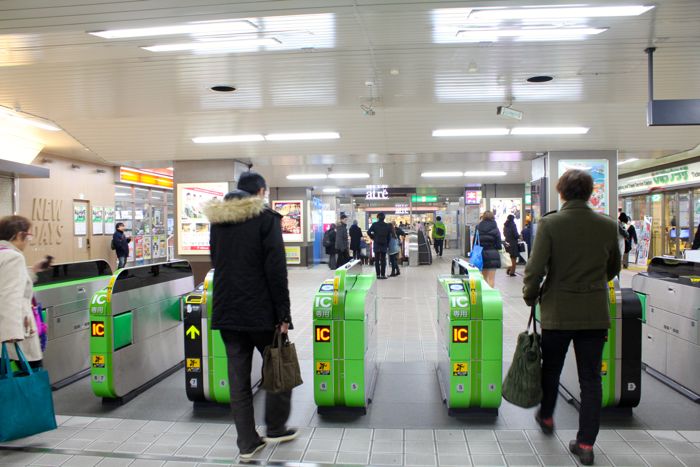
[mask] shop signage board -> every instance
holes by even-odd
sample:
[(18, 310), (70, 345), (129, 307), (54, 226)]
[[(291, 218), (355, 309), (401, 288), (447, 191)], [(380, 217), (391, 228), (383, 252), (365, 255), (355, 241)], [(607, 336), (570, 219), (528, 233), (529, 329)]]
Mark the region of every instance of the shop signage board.
[(301, 265), (301, 246), (285, 246), (286, 263), (289, 265)]
[(304, 237), (303, 227), (304, 223), (304, 202), (301, 200), (277, 200), (272, 202), (272, 208), (283, 216), (281, 223), (284, 242), (304, 242)]
[(434, 203), (438, 201), (438, 196), (436, 195), (412, 195), (410, 200), (414, 203)]
[[(558, 176), (561, 177), (567, 170), (574, 169), (581, 170), (587, 172), (592, 176), (594, 185), (593, 193), (588, 203), (594, 211), (605, 214), (609, 214), (609, 182), (609, 161), (606, 159), (589, 159), (571, 160), (563, 159), (559, 160), (558, 171)], [(561, 201), (559, 201), (559, 209), (561, 209)]]
[(177, 185), (177, 218), (178, 240), (178, 254), (189, 255), (208, 255), (210, 250), (209, 242), (210, 232), (210, 224), (203, 211), (206, 203), (216, 199), (222, 199), (228, 191), (228, 183), (183, 183)]
[(141, 170), (125, 167), (120, 167), (118, 182), (157, 188), (173, 189), (173, 178), (170, 176), (146, 170)]
[(465, 205), (481, 205), (482, 194), (481, 190), (465, 190)]
[(398, 215), (408, 215), (410, 212), (409, 205), (407, 204), (396, 204), (395, 207), (395, 214)]
[(618, 183), (618, 191), (619, 195), (623, 195), (646, 192), (658, 189), (663, 189), (700, 182), (700, 163), (692, 163), (686, 165), (664, 169), (636, 176), (620, 179)]
[(389, 198), (388, 185), (366, 185), (366, 200), (384, 200)]

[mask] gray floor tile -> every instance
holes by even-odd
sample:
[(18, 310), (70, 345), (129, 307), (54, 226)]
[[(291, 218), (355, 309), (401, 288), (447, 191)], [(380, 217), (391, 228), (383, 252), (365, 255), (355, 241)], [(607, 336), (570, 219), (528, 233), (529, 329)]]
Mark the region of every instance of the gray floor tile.
[(368, 439), (343, 439), (340, 445), (340, 451), (351, 452), (369, 452), (370, 450), (372, 441)]
[(186, 446), (181, 447), (177, 452), (176, 450), (175, 456), (186, 457), (204, 457), (211, 448), (204, 446)]
[(500, 441), (500, 445), (501, 449), (504, 454), (524, 455), (535, 454), (529, 442), (525, 441)]
[(455, 429), (453, 430), (434, 430), (435, 439), (439, 441), (454, 442), (463, 442), (465, 439), (464, 430)]
[(70, 439), (82, 439), (94, 441), (98, 440), (101, 437), (107, 432), (107, 430), (101, 429), (91, 429), (87, 428), (89, 429), (84, 429), (72, 436)]
[(681, 442), (687, 441), (681, 434), (676, 431), (672, 430), (646, 430), (650, 435), (660, 442), (672, 441)]
[(362, 428), (346, 428), (343, 433), (343, 440), (372, 440), (373, 431), (372, 429)]
[(130, 463), (130, 467), (160, 467), (164, 466), (166, 462), (161, 460), (140, 459), (136, 459), (131, 465)]
[(153, 444), (158, 445), (175, 445), (180, 446), (184, 444), (188, 440), (191, 435), (187, 434), (177, 433), (165, 433)]
[(597, 441), (621, 441), (624, 439), (620, 435), (616, 430), (605, 429), (601, 429), (597, 437)]
[(231, 425), (227, 424), (205, 423), (197, 430), (196, 434), (201, 435), (220, 436), (224, 434)]
[(149, 421), (138, 430), (141, 432), (154, 433), (161, 434), (166, 432), (173, 424), (173, 422), (161, 421)]
[(500, 446), (495, 442), (469, 442), (468, 445), (469, 451), (472, 456), (476, 455), (491, 454), (501, 454)]
[(94, 417), (72, 416), (68, 420), (61, 424), (61, 426), (67, 427), (80, 428), (84, 428), (97, 419)]
[(468, 466), (472, 465), (471, 463), (471, 459), (467, 454), (461, 455), (454, 455), (456, 454), (448, 455), (444, 455), (438, 454), (438, 459), (440, 467), (448, 467), (446, 466), (455, 467)]
[(364, 465), (369, 462), (369, 452), (348, 452), (341, 451), (337, 455), (335, 462), (337, 464), (351, 464)]
[(195, 433), (202, 425), (201, 423), (183, 422), (176, 422), (168, 428), (168, 433), (172, 433), (191, 434)]
[(165, 463), (165, 467), (197, 467), (198, 465), (197, 463), (181, 461), (168, 461)]
[(427, 453), (406, 453), (405, 456), (404, 465), (409, 466), (437, 466), (437, 459), (435, 454)]
[[(277, 444), (277, 449), (298, 450), (304, 451), (310, 443), (310, 441), (315, 441), (319, 444), (323, 446), (330, 446), (327, 448), (317, 449), (320, 450), (336, 450), (331, 448), (332, 446), (336, 444), (337, 440), (310, 440), (307, 438), (298, 438), (291, 441)], [(235, 442), (230, 444), (230, 445), (235, 447)], [(271, 447), (275, 447), (274, 445)]]
[(63, 467), (90, 467), (94, 466), (100, 462), (104, 458), (96, 456), (86, 456), (76, 455), (63, 464)]
[(507, 466), (540, 466), (541, 464), (537, 456), (533, 455), (505, 455)]
[(146, 449), (145, 454), (152, 455), (173, 456), (180, 448), (180, 446), (174, 445), (159, 445), (155, 444)]
[(373, 439), (377, 441), (394, 441), (399, 440), (399, 441), (403, 440), (403, 430), (399, 429), (375, 429), (374, 432)]
[(678, 456), (677, 456), (683, 463), (686, 467), (700, 467), (700, 456), (694, 455), (680, 455)]
[(102, 441), (118, 442), (122, 443), (128, 440), (128, 439), (135, 433), (131, 431), (121, 430), (113, 429), (115, 430), (108, 430), (104, 432), (104, 434), (97, 440)]
[(549, 440), (547, 441), (533, 441), (532, 444), (534, 448), (536, 453), (540, 455), (554, 455), (567, 454), (568, 451), (561, 442), (554, 440)]
[(466, 437), (469, 442), (481, 442), (496, 441), (496, 436), (494, 430), (465, 430)]
[(89, 440), (73, 439), (69, 439), (62, 442), (56, 447), (62, 449), (74, 449), (81, 450), (85, 448), (94, 441)]
[(662, 445), (656, 441), (652, 439), (653, 440), (641, 441), (629, 441), (630, 446), (639, 454), (668, 454), (668, 450)]
[(406, 429), (404, 434), (406, 441), (434, 441), (435, 437), (433, 430), (429, 429)]
[(441, 442), (439, 441), (436, 443), (437, 447), (438, 453), (443, 454), (449, 455), (453, 454), (460, 455), (469, 453), (468, 452), (467, 442)]
[(403, 454), (397, 453), (372, 453), (370, 460), (371, 465), (403, 465)]
[(615, 467), (647, 467), (647, 465), (644, 461), (639, 455), (633, 454), (607, 454), (607, 456)]
[(695, 443), (696, 443), (700, 442), (700, 430), (682, 430), (684, 431), (679, 431), (680, 434), (689, 441)]
[(149, 421), (148, 420), (130, 419), (126, 419), (121, 422), (117, 427), (117, 429), (124, 430), (131, 430), (135, 431), (140, 429), (146, 425)]
[(118, 448), (122, 443), (117, 442), (103, 441), (96, 441), (87, 446), (86, 450), (101, 452), (111, 452)]
[(496, 430), (495, 432), (496, 436), (499, 441), (527, 441), (527, 438), (525, 434), (522, 430)]
[(683, 464), (675, 457), (671, 455), (662, 455), (646, 454), (642, 454), (642, 458), (648, 463), (650, 467), (683, 467)]
[(100, 467), (124, 467), (128, 466), (132, 463), (134, 459), (116, 458), (105, 458), (97, 465)]
[(416, 440), (414, 441), (405, 441), (404, 448), (404, 452), (408, 453), (431, 454), (436, 452), (436, 443), (431, 440)]
[(114, 450), (115, 453), (138, 454), (140, 454), (150, 447), (150, 444), (144, 443), (124, 443)]
[(90, 423), (87, 427), (91, 429), (105, 429), (110, 430), (115, 428), (124, 420), (116, 418), (97, 418)]
[(375, 440), (372, 444), (372, 453), (402, 453), (404, 449), (403, 441), (394, 440), (396, 441), (379, 441)]
[(187, 440), (186, 444), (190, 445), (201, 446), (206, 446), (211, 447), (217, 442), (221, 435), (207, 434), (201, 434), (195, 433)]
[(644, 430), (617, 430), (618, 434), (626, 441), (653, 441), (653, 437), (648, 433)]
[(607, 454), (635, 454), (634, 450), (627, 442), (623, 441), (598, 441), (596, 444), (600, 450)]
[(337, 451), (340, 445), (340, 438), (336, 439), (320, 439), (312, 438), (309, 443), (307, 449), (311, 451)]
[(158, 440), (162, 435), (159, 433), (153, 433), (138, 431), (126, 440), (126, 442), (140, 443), (144, 443), (151, 444)]
[(673, 454), (676, 455), (694, 454), (700, 456), (700, 449), (693, 444), (688, 442), (680, 441), (682, 442), (672, 441), (660, 443), (669, 451)]
[(303, 462), (328, 463), (334, 463), (337, 452), (333, 451), (317, 451), (307, 450), (303, 458)]
[(337, 440), (342, 438), (344, 429), (342, 428), (316, 428), (312, 434), (312, 438), (321, 439), (328, 439)]
[(473, 466), (504, 466), (506, 465), (504, 457), (500, 455), (472, 455), (471, 457)]
[(269, 459), (271, 461), (294, 462), (299, 462), (303, 459), (304, 451), (302, 450), (280, 450), (278, 449), (273, 452)]
[(567, 455), (541, 455), (540, 458), (544, 466), (575, 466), (576, 464), (571, 456)]
[(233, 447), (221, 448), (213, 447), (206, 455), (207, 458), (218, 459), (231, 460), (235, 459), (239, 452), (237, 448)]
[(45, 454), (33, 461), (31, 465), (40, 466), (60, 466), (70, 459), (73, 456), (61, 454), (48, 453), (50, 454)]

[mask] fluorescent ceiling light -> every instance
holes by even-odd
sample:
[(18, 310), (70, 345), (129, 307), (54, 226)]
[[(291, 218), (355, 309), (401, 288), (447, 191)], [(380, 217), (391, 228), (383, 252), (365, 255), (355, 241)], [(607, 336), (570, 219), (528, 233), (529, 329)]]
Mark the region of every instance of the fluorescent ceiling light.
[(328, 178), (333, 179), (365, 179), (370, 177), (371, 176), (367, 173), (332, 173), (328, 175)]
[(320, 174), (316, 173), (318, 174), (291, 174), (286, 177), (289, 180), (317, 180), (324, 179), (328, 178), (327, 174)]
[(521, 40), (560, 40), (583, 39), (587, 36), (599, 34), (606, 31), (608, 28), (534, 28), (530, 29), (465, 29), (458, 31), (457, 36), (461, 39), (476, 42), (492, 42), (501, 37), (512, 37)]
[(422, 174), (421, 172), (421, 177), (426, 178), (433, 178), (454, 177), (462, 177), (464, 173), (460, 172), (423, 172)]
[(507, 175), (507, 173), (502, 171), (467, 171), (462, 174), (466, 177), (490, 177), (503, 176)]
[(582, 127), (516, 127), (511, 130), (511, 135), (576, 135), (587, 134), (590, 128)]
[(340, 134), (336, 132), (317, 132), (315, 133), (282, 133), (265, 135), (265, 139), (268, 141), (289, 141), (312, 140), (340, 139)]
[(637, 158), (631, 158), (619, 161), (618, 161), (617, 165), (620, 166), (629, 163), (634, 162), (640, 160)]
[(325, 188), (321, 191), (323, 191), (323, 193), (336, 193), (340, 192), (340, 189), (338, 188)]
[(654, 8), (654, 6), (630, 5), (626, 6), (606, 6), (594, 7), (580, 6), (568, 7), (564, 6), (560, 7), (535, 7), (519, 8), (497, 9), (477, 9), (472, 11), (469, 16), (469, 20), (484, 21), (518, 20), (533, 19), (561, 19), (607, 17), (638, 16)]
[(208, 41), (168, 44), (141, 47), (142, 49), (154, 52), (193, 51), (206, 52), (223, 52), (247, 50), (260, 46), (279, 46), (281, 42), (273, 38), (262, 38), (258, 39), (235, 40), (219, 41)]
[(232, 135), (216, 136), (198, 137), (192, 138), (192, 142), (199, 144), (221, 143), (242, 142), (257, 142), (264, 141), (264, 136), (259, 134), (249, 134), (247, 135)]
[(172, 35), (187, 34), (236, 34), (257, 32), (258, 28), (254, 24), (247, 20), (231, 21), (226, 21), (200, 22), (168, 26), (111, 30), (88, 32), (92, 35), (108, 39), (118, 39)]
[(494, 136), (507, 135), (510, 131), (506, 128), (469, 128), (465, 129), (439, 129), (432, 132), (432, 137), (447, 137), (470, 136)]
[(48, 120), (18, 111), (3, 107), (0, 107), (0, 115), (3, 115), (17, 123), (49, 131), (61, 131), (61, 128), (57, 126)]

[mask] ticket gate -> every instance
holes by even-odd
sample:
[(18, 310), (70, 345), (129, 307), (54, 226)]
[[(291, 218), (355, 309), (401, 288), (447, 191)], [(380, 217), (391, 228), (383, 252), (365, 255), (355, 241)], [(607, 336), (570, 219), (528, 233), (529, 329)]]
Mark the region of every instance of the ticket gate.
[(89, 312), (90, 300), (95, 293), (106, 286), (112, 274), (112, 270), (108, 262), (101, 260), (92, 260), (52, 265), (49, 269), (38, 274), (38, 278), (34, 285), (34, 296), (42, 311), (42, 315), (48, 329), (46, 347), (44, 354), (43, 363), (49, 374), (50, 381), (53, 389), (58, 389), (88, 375), (90, 370), (90, 321)]
[(652, 259), (647, 271), (633, 277), (632, 288), (639, 294), (643, 304), (642, 345), (642, 360), (647, 372), (692, 400), (700, 403), (700, 331), (700, 262), (660, 257)]
[(372, 274), (362, 274), (362, 262), (356, 259), (335, 270), (333, 278), (324, 281), (315, 296), (313, 304), (313, 333), (314, 399), (320, 413), (339, 408), (352, 409), (365, 414), (372, 398), (377, 377), (377, 333), (376, 276)]
[(91, 383), (94, 394), (106, 401), (125, 402), (178, 369), (184, 358), (180, 309), (181, 296), (194, 290), (194, 279), (191, 266), (188, 261), (177, 261), (137, 266), (118, 270), (110, 279), (108, 285), (94, 294), (90, 305), (91, 333), (90, 344), (91, 366)]
[[(602, 388), (602, 407), (609, 409), (622, 409), (627, 412), (639, 404), (641, 393), (641, 325), (642, 311), (639, 297), (630, 289), (621, 289), (616, 278), (608, 284), (608, 298), (611, 324), (605, 342), (601, 366)], [(566, 400), (578, 408), (580, 407), (580, 390), (574, 350), (572, 343), (566, 357), (560, 380), (560, 391)], [(539, 307), (537, 308), (537, 318), (539, 321)]]
[(454, 274), (438, 276), (437, 285), (438, 360), (437, 373), (444, 402), (450, 415), (468, 411), (485, 411), (497, 413), (502, 397), (502, 358), (503, 328), (502, 301), (500, 292), (489, 287), (478, 269), (471, 266), (463, 259), (455, 258), (452, 266)]
[[(228, 373), (228, 359), (220, 331), (211, 329), (215, 270), (211, 269), (207, 274), (203, 283), (192, 292), (183, 297), (182, 304), (185, 362), (185, 375), (186, 393), (189, 400), (196, 403), (211, 402), (226, 404), (230, 402), (230, 393)], [(251, 382), (254, 390), (259, 388), (262, 375), (262, 358), (258, 352), (254, 352), (253, 357)]]

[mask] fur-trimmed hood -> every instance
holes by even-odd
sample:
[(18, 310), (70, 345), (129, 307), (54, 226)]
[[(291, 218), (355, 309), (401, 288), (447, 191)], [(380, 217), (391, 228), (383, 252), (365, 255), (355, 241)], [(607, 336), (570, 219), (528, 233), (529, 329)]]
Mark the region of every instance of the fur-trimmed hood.
[(264, 212), (267, 208), (263, 199), (256, 196), (243, 197), (226, 200), (214, 200), (208, 203), (204, 208), (204, 212), (209, 221), (213, 224), (234, 223), (241, 223), (259, 216)]

